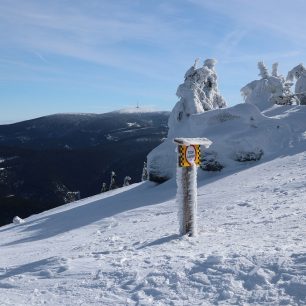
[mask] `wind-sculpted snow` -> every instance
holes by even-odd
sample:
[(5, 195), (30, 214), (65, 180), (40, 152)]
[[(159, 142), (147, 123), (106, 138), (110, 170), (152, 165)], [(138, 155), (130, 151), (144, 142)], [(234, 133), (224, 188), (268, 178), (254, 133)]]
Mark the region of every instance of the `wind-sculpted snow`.
[[(198, 172), (198, 227), (199, 235), (195, 238), (179, 237), (178, 209), (175, 199), (176, 188), (175, 181), (171, 180), (161, 185), (147, 182), (129, 186), (63, 206), (44, 213), (27, 218), (23, 224), (0, 227), (0, 305), (7, 305), (230, 305), (304, 305), (306, 301), (306, 250), (305, 246), (306, 224), (306, 189), (305, 174), (306, 164), (305, 141), (296, 142), (281, 156), (266, 162), (261, 161), (250, 168), (240, 163), (230, 169), (226, 168), (220, 173)], [(279, 110), (273, 109), (270, 113), (279, 117)], [(288, 112), (287, 121), (293, 112)]]
[[(306, 129), (306, 108), (303, 106), (276, 106), (268, 110), (263, 114), (259, 111), (257, 107), (251, 104), (247, 103), (224, 109), (219, 109), (203, 113), (190, 116), (189, 120), (174, 129), (170, 129), (168, 133), (168, 138), (160, 145), (151, 151), (148, 156), (149, 173), (152, 181), (166, 180), (175, 176), (176, 162), (177, 158), (173, 141), (174, 137), (205, 137), (214, 142), (208, 150), (203, 150), (203, 160), (209, 155), (213, 155), (215, 159), (222, 167), (232, 167), (234, 161), (241, 159), (240, 156), (256, 154), (255, 155), (266, 161), (283, 154), (290, 146), (290, 144), (299, 142), (298, 138)], [(274, 117), (274, 113), (279, 115)]]

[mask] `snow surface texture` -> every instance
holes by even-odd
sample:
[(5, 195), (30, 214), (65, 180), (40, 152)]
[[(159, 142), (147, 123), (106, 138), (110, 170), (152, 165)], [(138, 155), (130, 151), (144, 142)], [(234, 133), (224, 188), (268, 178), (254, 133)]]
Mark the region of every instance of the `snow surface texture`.
[[(250, 141), (261, 139), (264, 143), (265, 152), (275, 152), (268, 160), (263, 157), (260, 161), (240, 163), (228, 158), (229, 165), (220, 172), (208, 172), (198, 171), (198, 234), (197, 238), (179, 237), (178, 208), (176, 202), (176, 184), (174, 179), (160, 185), (149, 182), (131, 185), (63, 206), (26, 219), (24, 224), (13, 224), (0, 228), (0, 305), (195, 305), (306, 305), (306, 173), (306, 133), (305, 106), (274, 107), (265, 113), (266, 117), (252, 113), (257, 128), (248, 128), (249, 123), (243, 116), (232, 118), (254, 108), (249, 105), (239, 106), (227, 117), (219, 110), (210, 113), (207, 124), (213, 137), (221, 118), (231, 118), (225, 122), (227, 131), (238, 139), (250, 133)], [(276, 136), (273, 130), (282, 131), (279, 138), (262, 138), (262, 128), (267, 134)], [(270, 124), (272, 119), (279, 123), (279, 128)], [(224, 136), (223, 140), (227, 146), (231, 139)]]

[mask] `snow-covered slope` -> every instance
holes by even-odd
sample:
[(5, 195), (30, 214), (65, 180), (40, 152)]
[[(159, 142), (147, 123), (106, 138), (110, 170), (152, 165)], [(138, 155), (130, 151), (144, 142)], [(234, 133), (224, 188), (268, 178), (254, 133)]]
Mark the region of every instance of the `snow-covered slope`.
[(273, 159), (263, 159), (259, 162), (233, 163), (219, 173), (210, 173), (199, 170), (198, 211), (199, 236), (195, 238), (178, 237), (179, 225), (175, 197), (176, 187), (174, 178), (159, 186), (149, 182), (136, 184), (89, 198), (28, 218), (24, 224), (10, 225), (0, 228), (0, 305), (213, 305), (306, 305), (306, 151), (306, 133), (301, 130), (303, 114), (300, 121), (292, 121), (290, 114), (299, 112), (300, 108), (289, 107), (285, 109), (273, 108), (266, 114), (276, 119), (288, 120), (291, 142)]
[(175, 144), (173, 142), (174, 137), (205, 137), (211, 140), (213, 143), (209, 150), (204, 150), (204, 158), (210, 159), (211, 158), (226, 167), (230, 167), (244, 155), (253, 154), (261, 156), (266, 161), (282, 154), (285, 149), (295, 143), (298, 145), (301, 136), (306, 129), (306, 106), (274, 106), (262, 114), (257, 107), (251, 104), (245, 103), (228, 108), (218, 109), (198, 114), (192, 115), (174, 129), (169, 128), (168, 138), (149, 153), (148, 158), (149, 173), (154, 181), (155, 177), (168, 179), (175, 176), (176, 162)]

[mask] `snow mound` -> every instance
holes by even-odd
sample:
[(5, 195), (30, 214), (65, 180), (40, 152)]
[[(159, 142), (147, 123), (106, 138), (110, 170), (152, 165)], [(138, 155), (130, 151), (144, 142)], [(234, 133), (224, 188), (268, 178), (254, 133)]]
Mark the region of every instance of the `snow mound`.
[[(148, 156), (148, 167), (151, 180), (160, 182), (168, 179), (174, 177), (177, 161), (176, 147), (173, 143), (173, 138), (180, 137), (205, 137), (214, 142), (208, 150), (203, 150), (202, 160), (208, 160), (222, 165), (221, 168), (228, 167), (232, 167), (236, 162), (243, 161), (254, 161), (262, 159), (266, 161), (282, 154), (295, 142), (303, 141), (302, 135), (306, 129), (306, 108), (303, 106), (276, 106), (263, 114), (252, 104), (245, 103), (224, 109), (219, 109), (199, 114), (191, 115), (189, 120), (174, 129), (169, 130), (168, 138), (159, 146), (151, 151)], [(271, 117), (267, 116), (271, 113)]]

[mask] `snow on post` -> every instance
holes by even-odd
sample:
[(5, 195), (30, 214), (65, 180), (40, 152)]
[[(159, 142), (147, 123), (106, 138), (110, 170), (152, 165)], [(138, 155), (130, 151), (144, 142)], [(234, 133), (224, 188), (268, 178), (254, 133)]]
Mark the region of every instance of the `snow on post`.
[(212, 142), (205, 138), (175, 138), (174, 141), (178, 146), (178, 155), (177, 178), (177, 200), (179, 208), (180, 235), (197, 236), (197, 167), (200, 163), (200, 145), (206, 148), (210, 146)]

